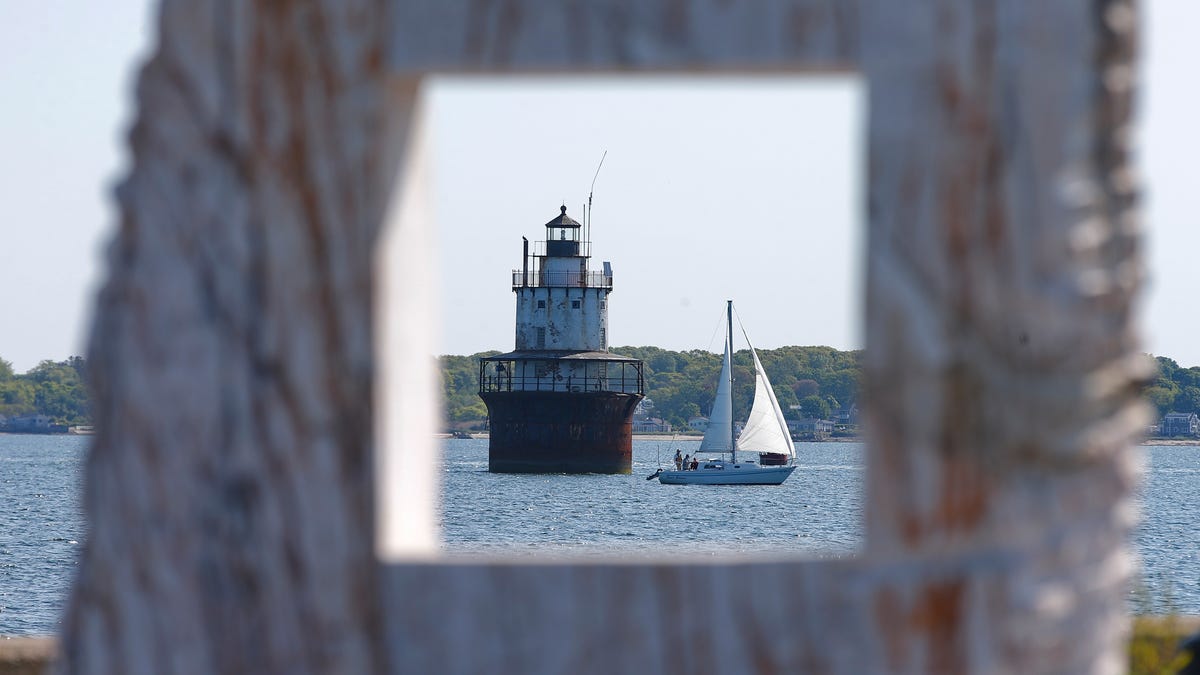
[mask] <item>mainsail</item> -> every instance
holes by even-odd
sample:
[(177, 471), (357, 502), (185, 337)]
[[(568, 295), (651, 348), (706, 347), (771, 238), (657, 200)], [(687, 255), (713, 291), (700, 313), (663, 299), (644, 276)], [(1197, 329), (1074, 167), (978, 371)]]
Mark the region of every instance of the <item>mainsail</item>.
[[(742, 451), (784, 453), (791, 457), (795, 457), (794, 445), (787, 429), (787, 425), (764, 369), (752, 345), (750, 347), (756, 372), (755, 385), (755, 393), (752, 408), (745, 426), (737, 441), (738, 449)], [(749, 340), (742, 329), (748, 345)]]
[(709, 417), (709, 422), (698, 452), (727, 453), (732, 451), (732, 427), (733, 423), (732, 396), (730, 381), (731, 361), (731, 345), (727, 339), (713, 407)]

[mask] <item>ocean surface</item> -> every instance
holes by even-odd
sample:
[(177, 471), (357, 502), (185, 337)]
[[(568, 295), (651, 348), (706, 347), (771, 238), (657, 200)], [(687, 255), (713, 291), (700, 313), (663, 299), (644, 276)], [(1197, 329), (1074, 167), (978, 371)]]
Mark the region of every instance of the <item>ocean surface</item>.
[[(665, 486), (644, 477), (670, 462), (675, 445), (666, 441), (634, 441), (634, 472), (627, 476), (509, 475), (488, 473), (486, 440), (446, 440), (444, 447), (444, 497), (441, 509), (442, 535), (447, 555), (571, 556), (622, 557), (668, 553), (697, 556), (758, 552), (788, 552), (813, 557), (851, 556), (862, 545), (863, 447), (854, 443), (800, 443), (800, 468), (780, 487)], [(80, 507), (80, 478), (87, 437), (0, 435), (0, 636), (55, 633), (85, 530)], [(1200, 614), (1200, 446), (1144, 447), (1147, 465), (1141, 496), (1143, 519), (1131, 541), (1143, 564), (1129, 594), (1130, 609), (1136, 612)], [(696, 447), (695, 442), (680, 442), (685, 452)]]

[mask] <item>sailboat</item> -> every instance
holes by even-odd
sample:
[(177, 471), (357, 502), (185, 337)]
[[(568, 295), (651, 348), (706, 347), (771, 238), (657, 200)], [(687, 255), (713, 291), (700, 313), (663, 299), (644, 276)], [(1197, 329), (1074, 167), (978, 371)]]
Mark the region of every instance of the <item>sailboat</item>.
[[(695, 469), (661, 470), (651, 476), (666, 484), (753, 485), (780, 485), (795, 471), (795, 448), (774, 392), (756, 352), (746, 336), (755, 368), (755, 393), (749, 417), (740, 436), (735, 439), (732, 406), (732, 376), (733, 314), (732, 301), (727, 302), (727, 334), (721, 372), (709, 423), (698, 453), (729, 455), (725, 457), (698, 462)], [(782, 456), (784, 464), (768, 466), (751, 458), (756, 453), (776, 464)]]

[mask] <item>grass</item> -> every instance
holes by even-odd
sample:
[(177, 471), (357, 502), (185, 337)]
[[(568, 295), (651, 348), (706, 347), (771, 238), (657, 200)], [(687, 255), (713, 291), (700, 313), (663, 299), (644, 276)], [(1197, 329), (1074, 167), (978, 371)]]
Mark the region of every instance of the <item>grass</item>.
[(1133, 617), (1132, 632), (1129, 648), (1129, 674), (1134, 675), (1162, 675), (1178, 673), (1192, 663), (1196, 655), (1181, 649), (1182, 641), (1200, 629), (1200, 622), (1193, 618), (1184, 618), (1174, 615), (1160, 616), (1138, 615)]

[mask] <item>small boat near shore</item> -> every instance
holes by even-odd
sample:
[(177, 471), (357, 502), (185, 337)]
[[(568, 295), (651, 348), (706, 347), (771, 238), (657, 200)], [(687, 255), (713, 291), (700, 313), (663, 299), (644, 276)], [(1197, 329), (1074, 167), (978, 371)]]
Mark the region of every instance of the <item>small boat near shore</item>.
[[(727, 302), (727, 334), (721, 370), (709, 425), (697, 453), (728, 455), (728, 460), (723, 457), (694, 463), (695, 468), (683, 467), (672, 470), (660, 469), (646, 479), (657, 479), (664, 484), (745, 485), (781, 485), (794, 470), (795, 449), (787, 425), (763, 367), (743, 327), (755, 368), (755, 393), (749, 417), (740, 436), (735, 439), (732, 406), (732, 386), (733, 314), (732, 301)], [(759, 462), (745, 457), (757, 453)]]

